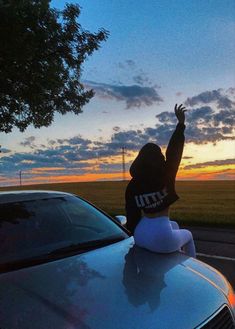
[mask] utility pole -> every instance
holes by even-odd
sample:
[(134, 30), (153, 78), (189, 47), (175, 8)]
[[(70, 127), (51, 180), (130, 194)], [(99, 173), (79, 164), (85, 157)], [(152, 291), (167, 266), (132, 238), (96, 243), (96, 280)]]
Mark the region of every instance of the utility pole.
[(122, 165), (123, 177), (123, 181), (125, 181), (126, 176), (125, 161), (125, 147), (122, 147)]
[(96, 168), (95, 170), (97, 171), (98, 174), (99, 170), (99, 154), (100, 153), (96, 152), (96, 166), (95, 164)]
[(20, 186), (22, 186), (22, 171), (20, 169), (19, 174)]

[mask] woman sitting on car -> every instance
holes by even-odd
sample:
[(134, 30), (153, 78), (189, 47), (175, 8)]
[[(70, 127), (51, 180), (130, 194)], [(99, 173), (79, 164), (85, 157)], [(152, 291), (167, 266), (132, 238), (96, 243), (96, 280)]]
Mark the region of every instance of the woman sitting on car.
[(126, 202), (127, 228), (133, 233), (135, 242), (139, 246), (155, 252), (165, 253), (169, 253), (181, 250), (190, 256), (194, 257), (196, 256), (194, 243), (192, 235), (190, 231), (184, 229), (180, 229), (177, 223), (169, 220), (169, 210), (171, 205), (179, 198), (175, 190), (175, 179), (181, 159), (184, 145), (185, 115), (185, 107), (181, 104), (178, 108), (176, 103), (175, 108), (175, 114), (178, 120), (176, 128), (169, 142), (166, 152), (166, 160), (162, 153), (160, 147), (153, 143), (148, 143), (143, 146), (130, 168), (130, 173), (132, 178), (127, 187), (125, 196)]

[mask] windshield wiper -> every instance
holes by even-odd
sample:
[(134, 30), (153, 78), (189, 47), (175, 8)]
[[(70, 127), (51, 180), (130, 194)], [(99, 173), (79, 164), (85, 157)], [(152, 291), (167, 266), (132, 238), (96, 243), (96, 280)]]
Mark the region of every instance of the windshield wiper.
[(76, 251), (83, 252), (91, 250), (108, 245), (121, 241), (125, 239), (125, 237), (121, 236), (117, 236), (119, 237), (102, 239), (88, 241), (86, 242), (78, 243), (74, 243), (68, 246), (56, 249), (48, 253), (50, 255), (57, 255), (63, 253), (71, 252)]
[(71, 255), (81, 253), (108, 245), (121, 241), (126, 238), (122, 236), (113, 237), (101, 240), (93, 240), (81, 243), (73, 244), (44, 253), (43, 254), (25, 258), (24, 259), (14, 260), (6, 263), (0, 264), (0, 273), (4, 272), (17, 270), (21, 268), (37, 265), (50, 261), (56, 260), (61, 258), (61, 256), (67, 257)]
[(0, 264), (0, 273), (5, 272), (17, 270), (23, 268), (41, 264), (49, 261), (53, 260), (53, 256), (52, 258), (47, 252), (47, 254), (43, 254), (38, 256), (37, 255), (30, 257), (25, 258), (16, 260), (14, 260), (4, 263)]

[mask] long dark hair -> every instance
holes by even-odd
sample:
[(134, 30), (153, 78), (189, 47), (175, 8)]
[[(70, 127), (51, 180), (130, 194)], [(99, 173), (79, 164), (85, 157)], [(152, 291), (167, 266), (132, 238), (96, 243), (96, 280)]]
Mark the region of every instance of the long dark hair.
[(130, 168), (130, 173), (133, 178), (137, 180), (145, 180), (157, 182), (164, 183), (165, 179), (166, 165), (165, 158), (161, 151), (161, 148), (157, 144), (151, 143), (146, 143), (141, 149), (135, 160), (133, 162)]

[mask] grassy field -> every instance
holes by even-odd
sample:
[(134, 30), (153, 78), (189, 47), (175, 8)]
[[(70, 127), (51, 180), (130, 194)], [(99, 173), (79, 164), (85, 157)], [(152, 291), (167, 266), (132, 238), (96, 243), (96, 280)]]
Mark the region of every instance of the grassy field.
[[(235, 181), (178, 181), (176, 189), (181, 199), (175, 203), (171, 208), (171, 218), (176, 220), (183, 225), (195, 225), (193, 226), (203, 225), (210, 226), (231, 227), (235, 228)], [(120, 214), (125, 214), (124, 205), (124, 195), (127, 182), (116, 181), (114, 182), (99, 182), (48, 184), (30, 186), (16, 187), (0, 188), (0, 191), (4, 190), (21, 189), (44, 189), (71, 192), (79, 195), (93, 203), (111, 215)]]

